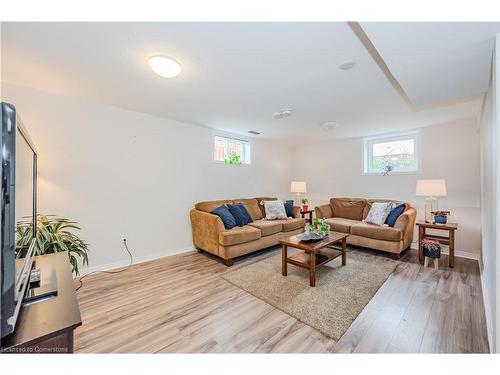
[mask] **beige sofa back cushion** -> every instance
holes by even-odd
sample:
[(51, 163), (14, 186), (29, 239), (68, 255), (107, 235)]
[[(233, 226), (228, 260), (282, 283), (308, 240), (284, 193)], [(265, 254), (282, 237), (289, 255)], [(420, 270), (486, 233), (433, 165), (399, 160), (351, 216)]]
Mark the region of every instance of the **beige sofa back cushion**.
[(218, 207), (225, 204), (233, 204), (233, 200), (213, 200), (215, 201), (211, 201), (199, 202), (195, 204), (195, 209), (205, 212), (209, 213), (211, 212)]
[(332, 208), (333, 216), (343, 218), (355, 220), (362, 220), (364, 211), (366, 204), (366, 200), (361, 198), (330, 198), (330, 204)]
[(262, 213), (259, 207), (259, 202), (254, 198), (250, 199), (235, 199), (234, 202), (235, 204), (240, 203), (242, 203), (244, 207), (245, 207), (252, 218), (253, 221), (260, 220), (263, 218)]

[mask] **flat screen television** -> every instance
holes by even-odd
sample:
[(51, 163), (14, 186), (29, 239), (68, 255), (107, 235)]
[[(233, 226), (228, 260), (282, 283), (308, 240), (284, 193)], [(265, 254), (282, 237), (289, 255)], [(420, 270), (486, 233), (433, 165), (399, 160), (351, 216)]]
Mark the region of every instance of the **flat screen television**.
[[(0, 239), (0, 285), (1, 289), (0, 300), (1, 319), (0, 332), (0, 338), (4, 337), (14, 331), (17, 318), (29, 283), (35, 249), (36, 235), (37, 193), (37, 155), (36, 150), (13, 105), (1, 102), (1, 131), (0, 135), (1, 155), (1, 201), (0, 214), (1, 218)], [(20, 221), (28, 222), (31, 227), (31, 240), (21, 248), (16, 246), (16, 224)]]

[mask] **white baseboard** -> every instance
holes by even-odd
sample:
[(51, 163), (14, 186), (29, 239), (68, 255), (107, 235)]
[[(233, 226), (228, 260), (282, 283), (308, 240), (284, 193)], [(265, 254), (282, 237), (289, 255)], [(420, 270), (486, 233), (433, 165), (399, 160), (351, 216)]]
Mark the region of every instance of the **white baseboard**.
[[(166, 252), (162, 252), (154, 253), (138, 257), (133, 257), (132, 265), (138, 264), (161, 258), (167, 257), (183, 253), (194, 251), (194, 247), (190, 247)], [(106, 271), (124, 267), (130, 265), (130, 261), (126, 259), (119, 261), (90, 267), (86, 267), (83, 271), (81, 275), (82, 276), (95, 272), (102, 271)]]
[[(162, 252), (154, 253), (138, 257), (133, 257), (133, 261), (132, 264), (138, 264), (157, 259), (175, 255), (188, 252), (195, 251), (194, 247), (188, 247), (166, 252)], [(126, 259), (115, 262), (109, 263), (84, 268), (81, 276), (91, 273), (101, 271), (106, 271), (124, 267), (130, 265), (130, 262)], [(479, 254), (461, 251), (455, 251), (455, 256), (479, 261)], [(414, 250), (418, 250), (418, 246), (413, 242), (410, 248)], [(447, 254), (447, 252), (443, 251), (443, 254)]]
[[(479, 257), (480, 257), (479, 253), (474, 253), (470, 252), (460, 251), (455, 250), (454, 254), (455, 254), (456, 257), (459, 257), (474, 260), (479, 261)], [(416, 243), (412, 243), (410, 247), (413, 250), (418, 250), (418, 246)], [(442, 251), (442, 253), (448, 255), (448, 251)]]

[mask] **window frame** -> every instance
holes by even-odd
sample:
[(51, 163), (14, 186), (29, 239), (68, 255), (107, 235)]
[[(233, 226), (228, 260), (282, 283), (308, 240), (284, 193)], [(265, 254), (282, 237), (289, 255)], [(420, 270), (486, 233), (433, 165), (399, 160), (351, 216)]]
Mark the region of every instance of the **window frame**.
[(363, 156), (362, 175), (379, 175), (384, 171), (372, 168), (373, 154), (373, 144), (413, 139), (414, 143), (414, 151), (416, 167), (415, 169), (406, 169), (396, 168), (389, 174), (417, 174), (421, 173), (421, 156), (422, 152), (421, 137), (421, 129), (394, 133), (389, 133), (381, 135), (366, 137), (363, 140), (363, 146), (362, 148)]
[[(234, 166), (243, 165), (251, 165), (251, 140), (240, 137), (235, 135), (220, 133), (216, 133), (213, 135), (212, 146), (212, 158), (213, 162), (221, 164)], [(238, 142), (242, 144), (242, 164), (228, 164), (223, 160), (215, 160), (215, 144), (217, 138), (223, 139), (225, 141), (224, 152), (224, 158), (227, 158), (228, 141)]]

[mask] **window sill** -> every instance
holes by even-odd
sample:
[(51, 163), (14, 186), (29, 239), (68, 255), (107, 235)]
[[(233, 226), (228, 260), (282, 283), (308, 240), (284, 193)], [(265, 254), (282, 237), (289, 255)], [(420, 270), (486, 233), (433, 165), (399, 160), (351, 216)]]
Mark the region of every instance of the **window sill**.
[[(387, 175), (404, 175), (419, 174), (423, 173), (419, 170), (415, 170), (417, 171), (397, 171), (391, 172)], [(362, 175), (370, 176), (374, 176), (378, 175), (382, 177), (383, 173), (382, 171), (372, 172), (364, 172), (363, 170)]]
[(213, 160), (213, 163), (221, 165), (232, 166), (238, 167), (239, 166), (249, 166), (252, 164), (250, 163), (246, 163), (244, 162), (240, 164), (228, 164), (223, 161), (221, 161)]

